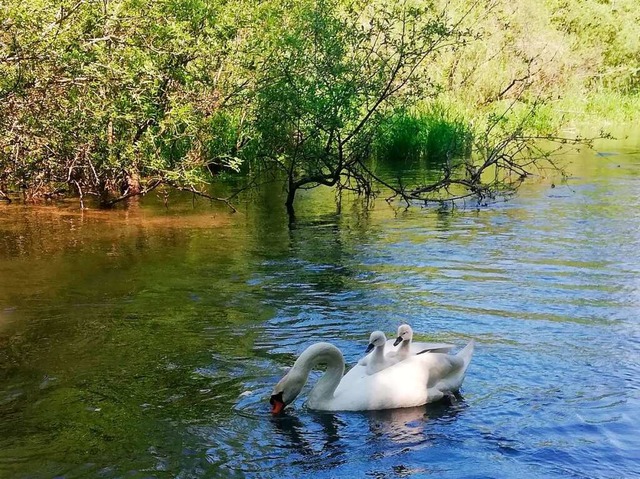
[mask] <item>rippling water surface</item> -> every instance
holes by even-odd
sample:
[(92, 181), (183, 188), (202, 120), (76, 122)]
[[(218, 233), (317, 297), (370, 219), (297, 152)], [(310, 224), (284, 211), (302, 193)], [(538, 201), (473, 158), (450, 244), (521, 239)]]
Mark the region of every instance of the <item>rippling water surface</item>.
[[(548, 183), (528, 186), (516, 200), (476, 211), (394, 210), (381, 201), (372, 211), (346, 201), (337, 213), (326, 191), (301, 199), (296, 226), (289, 230), (280, 199), (258, 193), (233, 215), (210, 205), (175, 202), (166, 212), (153, 197), (127, 211), (78, 213), (74, 206), (67, 208), (0, 206), (0, 477), (15, 478), (365, 477), (384, 478), (409, 477), (463, 478), (640, 477), (640, 149), (637, 143), (626, 142), (599, 156), (590, 153), (574, 162), (575, 178), (552, 189)], [(338, 345), (351, 365), (362, 355), (370, 330), (383, 329), (391, 336), (401, 322), (409, 322), (422, 340), (445, 341), (461, 346), (474, 337), (478, 344), (458, 401), (412, 409), (355, 413), (319, 413), (306, 409), (301, 397), (281, 419), (269, 417), (268, 396), (285, 369), (306, 346), (323, 339)]]

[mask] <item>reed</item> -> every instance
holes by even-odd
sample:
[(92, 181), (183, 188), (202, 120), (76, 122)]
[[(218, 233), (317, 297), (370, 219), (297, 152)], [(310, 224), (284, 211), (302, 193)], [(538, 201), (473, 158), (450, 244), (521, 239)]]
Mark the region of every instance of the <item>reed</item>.
[(434, 104), (413, 110), (405, 109), (394, 110), (383, 118), (379, 125), (375, 140), (374, 153), (377, 159), (393, 162), (404, 162), (417, 160), (432, 164), (438, 164), (455, 157), (465, 157), (470, 154), (473, 137), (471, 123), (442, 104)]

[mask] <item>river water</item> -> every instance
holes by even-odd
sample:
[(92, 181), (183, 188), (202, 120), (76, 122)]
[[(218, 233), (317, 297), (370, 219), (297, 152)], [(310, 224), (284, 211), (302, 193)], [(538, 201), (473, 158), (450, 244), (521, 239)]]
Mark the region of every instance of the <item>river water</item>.
[[(328, 189), (299, 198), (297, 223), (289, 229), (280, 195), (257, 191), (240, 204), (236, 215), (204, 202), (170, 200), (168, 210), (155, 195), (120, 211), (77, 211), (77, 204), (58, 206), (0, 206), (0, 477), (5, 478), (348, 478), (627, 478), (640, 476), (640, 140), (604, 144), (573, 159), (573, 177), (552, 189), (549, 180), (527, 185), (516, 199), (485, 208), (448, 210), (391, 208), (381, 200), (370, 210), (358, 202), (345, 201), (338, 212)], [(458, 400), (412, 409), (377, 412), (319, 413), (306, 409), (301, 396), (282, 418), (270, 417), (268, 399), (273, 385), (306, 346), (321, 340), (337, 344), (351, 365), (363, 354), (370, 331), (382, 328), (390, 337), (402, 321), (410, 323), (421, 340), (450, 342), (460, 346), (475, 337), (477, 348)]]

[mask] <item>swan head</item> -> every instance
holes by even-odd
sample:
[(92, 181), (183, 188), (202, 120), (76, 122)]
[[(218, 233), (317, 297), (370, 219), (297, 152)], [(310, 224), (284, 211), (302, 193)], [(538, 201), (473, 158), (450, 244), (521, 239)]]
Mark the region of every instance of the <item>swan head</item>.
[(370, 334), (369, 343), (366, 349), (365, 353), (369, 353), (376, 347), (380, 347), (385, 345), (387, 339), (383, 331), (375, 331)]
[(280, 414), (287, 405), (294, 401), (299, 394), (306, 383), (307, 377), (300, 374), (293, 368), (275, 385), (270, 400), (271, 407), (271, 412), (274, 416)]
[(403, 341), (410, 341), (412, 338), (413, 332), (411, 327), (407, 324), (401, 324), (398, 329), (398, 336), (394, 342), (395, 347)]

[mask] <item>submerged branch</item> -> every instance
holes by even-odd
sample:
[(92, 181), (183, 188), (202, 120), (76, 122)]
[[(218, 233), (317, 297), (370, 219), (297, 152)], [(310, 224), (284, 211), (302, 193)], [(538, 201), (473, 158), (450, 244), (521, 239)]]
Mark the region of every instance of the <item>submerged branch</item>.
[(194, 187), (190, 186), (183, 186), (170, 182), (166, 182), (167, 185), (174, 189), (181, 191), (189, 192), (195, 195), (214, 201), (221, 202), (225, 204), (230, 208), (233, 213), (237, 213), (237, 208), (234, 207), (229, 198), (214, 197), (205, 192), (199, 190)]
[(210, 200), (224, 203), (231, 209), (233, 213), (237, 212), (237, 208), (229, 201), (239, 193), (237, 193), (228, 198), (215, 197), (203, 191), (199, 190), (192, 186), (184, 186), (169, 180), (163, 179), (153, 179), (147, 187), (139, 190), (131, 190), (120, 196), (109, 200), (103, 203), (103, 206), (110, 207), (118, 203), (133, 197), (140, 196), (144, 196), (163, 184), (175, 190), (189, 192), (193, 194)]
[(120, 196), (107, 201), (103, 202), (103, 206), (110, 207), (129, 198), (137, 196), (143, 196), (147, 194), (152, 191), (163, 183), (163, 180), (155, 179), (146, 187), (140, 190), (130, 190), (126, 192)]

